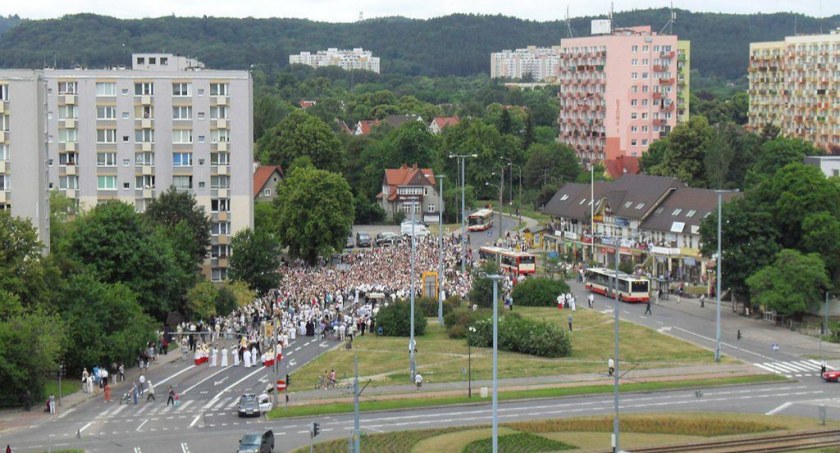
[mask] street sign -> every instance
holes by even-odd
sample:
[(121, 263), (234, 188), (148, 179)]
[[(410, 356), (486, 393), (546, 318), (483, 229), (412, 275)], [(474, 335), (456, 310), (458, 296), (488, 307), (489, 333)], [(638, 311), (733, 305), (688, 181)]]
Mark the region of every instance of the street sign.
[(286, 388), (286, 384), (285, 380), (277, 380), (277, 390), (280, 391), (284, 391)]
[(775, 352), (779, 351), (780, 348), (778, 344), (774, 343), (771, 346), (772, 351)]

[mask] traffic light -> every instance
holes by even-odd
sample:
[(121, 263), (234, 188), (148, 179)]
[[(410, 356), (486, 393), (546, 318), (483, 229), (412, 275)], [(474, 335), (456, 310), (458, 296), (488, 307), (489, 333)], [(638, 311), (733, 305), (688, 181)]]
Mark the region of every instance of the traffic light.
[(289, 374), (286, 374), (285, 377), (286, 386), (288, 387), (290, 384), (291, 383), (290, 376)]
[(316, 437), (320, 432), (320, 427), (319, 423), (315, 422), (312, 423), (312, 428), (311, 433), (312, 431), (312, 437)]

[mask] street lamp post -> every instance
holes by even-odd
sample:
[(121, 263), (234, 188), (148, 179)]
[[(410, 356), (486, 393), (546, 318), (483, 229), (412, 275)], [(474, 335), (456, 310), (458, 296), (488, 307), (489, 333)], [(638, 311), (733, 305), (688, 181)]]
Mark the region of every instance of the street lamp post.
[[(716, 286), (716, 335), (715, 358), (715, 362), (720, 362), (721, 321), (720, 320), (721, 306), (722, 254), (721, 248), (722, 228), (722, 194), (726, 192), (733, 192), (725, 190), (716, 190), (717, 196), (717, 241)], [(733, 191), (737, 192), (737, 189)]]
[(411, 249), (410, 272), (410, 338), (409, 347), (410, 369), (410, 379), (413, 384), (416, 372), (415, 355), (415, 340), (414, 336), (415, 332), (415, 281), (415, 261), (416, 247), (415, 224), (415, 217), (416, 205), (412, 203), (411, 206), (412, 213), (411, 234)]
[[(468, 394), (468, 398), (472, 399), (471, 398), (471, 343), (468, 338)], [(468, 329), (470, 333), (475, 333), (476, 331), (475, 327), (470, 326)]]
[[(518, 216), (520, 224), (522, 215), (521, 214), (522, 192), (522, 167), (509, 161), (508, 165), (512, 167), (516, 167), (518, 171), (519, 183), (518, 197), (519, 209), (518, 208), (519, 214)], [(512, 173), (511, 176), (511, 191), (513, 186), (512, 183)], [(511, 194), (511, 204), (513, 199)]]
[(499, 210), (500, 208), (499, 216), (498, 239), (501, 240), (503, 231), (503, 201), (504, 179), (504, 167), (502, 167), (500, 171), (499, 201)]
[(620, 254), (620, 240), (617, 237), (613, 240), (619, 240), (615, 245), (615, 274), (613, 294), (614, 298), (614, 353), (615, 357), (614, 384), (614, 409), (615, 413), (613, 423), (613, 451), (616, 452), (620, 451), (619, 426), (619, 375), (620, 364), (619, 355), (620, 351), (619, 346), (619, 288), (618, 281)]
[(493, 280), (493, 341), (492, 396), (492, 453), (498, 453), (498, 361), (497, 357), (498, 347), (498, 283), (501, 278), (501, 275), (490, 275), (487, 277)]
[(442, 174), (437, 176), (440, 181), (440, 186), (439, 199), (440, 203), (439, 212), (439, 249), (438, 294), (438, 320), (440, 325), (444, 326), (443, 311), (443, 301), (444, 297), (443, 288), (443, 277), (444, 273), (443, 266), (444, 253), (443, 238), (443, 218), (444, 210), (443, 187), (443, 178), (446, 176)]
[(479, 156), (476, 154), (449, 154), (448, 158), (455, 158), (459, 159), (460, 165), (461, 196), (461, 269), (462, 273), (465, 272), (466, 258), (466, 236), (467, 232), (465, 224), (466, 220), (465, 207), (465, 158), (475, 158)]

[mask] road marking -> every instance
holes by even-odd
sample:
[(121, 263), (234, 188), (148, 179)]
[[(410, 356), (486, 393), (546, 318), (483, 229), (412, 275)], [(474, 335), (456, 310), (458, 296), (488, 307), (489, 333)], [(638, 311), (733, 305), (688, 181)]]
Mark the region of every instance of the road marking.
[(662, 327), (656, 330), (660, 333), (664, 333), (669, 332), (671, 331), (671, 327), (669, 327), (665, 326), (667, 327)]
[[(763, 359), (772, 361), (774, 358), (766, 356), (762, 354), (758, 353), (745, 349), (723, 342), (721, 342), (721, 345), (746, 353), (747, 353), (763, 358)], [(713, 343), (717, 341), (712, 338), (678, 327), (673, 327), (673, 329), (678, 330), (705, 340)]]
[(190, 404), (194, 403), (193, 399), (185, 403), (181, 404), (176, 410), (180, 411), (184, 411)]
[(88, 423), (78, 430), (79, 433), (83, 432), (94, 423), (92, 422), (90, 422)]
[(197, 423), (201, 416), (201, 414), (198, 415), (197, 414), (189, 426), (189, 428), (191, 428)]
[(764, 415), (774, 415), (793, 405), (795, 403), (791, 402), (787, 402), (783, 404), (770, 411), (769, 411)]
[(185, 390), (181, 392), (182, 395), (187, 393), (191, 390), (210, 379), (219, 374), (225, 371), (227, 371), (227, 368), (224, 368), (220, 370), (203, 379), (194, 385)]
[(246, 380), (250, 378), (256, 374), (263, 371), (267, 371), (268, 369), (263, 367), (259, 367), (253, 372), (249, 374), (225, 388), (210, 400), (202, 409), (206, 409), (210, 407), (217, 402), (221, 395), (225, 393), (233, 388), (237, 385)]
[(147, 409), (151, 407), (151, 405), (147, 404), (145, 404), (136, 414), (136, 415), (140, 415), (141, 414)]
[(136, 447), (133, 449), (134, 453), (142, 453), (142, 451), (140, 447)]
[(190, 451), (186, 442), (182, 442), (180, 445), (181, 447), (182, 453), (190, 453)]
[(59, 415), (58, 418), (60, 419), (64, 417), (70, 413), (76, 410), (76, 409), (77, 408), (73, 407)]
[(295, 348), (293, 352), (296, 351), (300, 350), (301, 349), (300, 345), (299, 347)]
[(157, 383), (158, 386), (166, 382), (183, 373), (195, 367), (195, 365), (191, 365), (186, 368), (162, 380)]
[(149, 421), (149, 419), (145, 419), (137, 428), (135, 431), (140, 432), (141, 428)]
[(229, 377), (230, 376), (225, 376), (225, 377), (218, 381), (214, 381), (214, 386), (216, 386), (222, 383), (228, 379)]

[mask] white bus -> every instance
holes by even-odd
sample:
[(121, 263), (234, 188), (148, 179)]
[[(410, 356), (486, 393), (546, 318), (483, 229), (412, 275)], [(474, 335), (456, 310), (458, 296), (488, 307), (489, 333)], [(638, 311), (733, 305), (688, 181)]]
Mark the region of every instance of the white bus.
[[(649, 291), (650, 285), (647, 279), (634, 276), (619, 272), (618, 275), (618, 297), (620, 301), (631, 302), (648, 302), (650, 298)], [(590, 268), (585, 271), (586, 279), (586, 286), (590, 291), (610, 297), (615, 297), (614, 291), (616, 274), (614, 270), (603, 268)]]
[(491, 209), (481, 209), (468, 216), (468, 231), (483, 231), (492, 227), (493, 223), (493, 217), (494, 211)]

